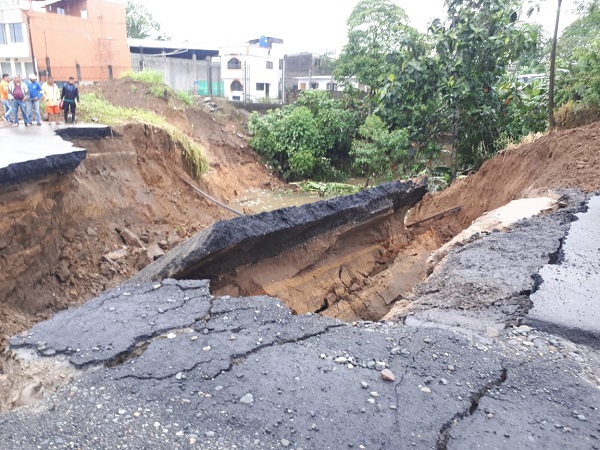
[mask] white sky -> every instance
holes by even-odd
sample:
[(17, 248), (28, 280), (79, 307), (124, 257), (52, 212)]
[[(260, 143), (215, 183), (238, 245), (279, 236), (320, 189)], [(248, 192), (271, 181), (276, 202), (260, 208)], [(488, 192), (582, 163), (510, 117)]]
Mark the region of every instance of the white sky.
[[(163, 31), (175, 41), (181, 42), (187, 40), (195, 46), (217, 49), (222, 46), (237, 45), (263, 35), (284, 39), (285, 54), (306, 51), (321, 53), (329, 50), (339, 52), (345, 43), (347, 36), (346, 20), (359, 0), (300, 0), (296, 1), (282, 0), (137, 0), (147, 8), (161, 25)], [(394, 0), (405, 10), (413, 26), (424, 32), (431, 20), (444, 15), (444, 0)], [(542, 5), (542, 11), (537, 21), (543, 24), (549, 34), (553, 27), (556, 0), (546, 0)], [(561, 28), (575, 19), (571, 11), (574, 0), (565, 0), (563, 4), (563, 11), (561, 15)]]

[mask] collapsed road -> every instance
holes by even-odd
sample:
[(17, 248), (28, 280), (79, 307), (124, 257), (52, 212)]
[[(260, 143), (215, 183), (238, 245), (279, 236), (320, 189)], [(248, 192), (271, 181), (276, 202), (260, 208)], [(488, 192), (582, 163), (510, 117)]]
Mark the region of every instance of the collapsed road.
[(404, 223), (406, 213), (427, 193), (427, 181), (386, 183), (374, 188), (344, 197), (339, 197), (294, 208), (287, 208), (215, 223), (134, 276), (130, 282), (154, 281), (166, 278), (187, 279), (210, 279), (214, 293), (236, 296), (267, 295), (283, 299), (294, 313), (318, 312), (347, 320), (368, 319), (380, 319), (401, 293), (397, 291), (387, 303), (373, 298), (364, 303), (362, 292), (374, 283), (376, 275), (384, 271), (398, 255), (411, 260), (404, 250), (409, 241)]
[[(545, 284), (543, 267), (571, 261), (570, 229), (580, 221), (586, 224), (583, 233), (598, 233), (598, 221), (585, 220), (587, 213), (596, 218), (599, 202), (576, 192), (561, 193), (561, 209), (518, 222), (508, 230), (484, 233), (450, 252), (429, 278), (416, 287), (411, 306), (387, 313), (401, 320), (344, 322), (310, 312), (295, 314), (281, 300), (263, 295), (233, 297), (217, 293), (207, 280), (192, 279), (200, 266), (186, 255), (205, 254), (209, 233), (187, 243), (128, 282), (80, 306), (63, 312), (11, 339), (13, 378), (8, 367), (4, 379), (20, 387), (9, 408), (31, 404), (0, 415), (0, 449), (126, 448), (179, 449), (387, 449), (558, 448), (581, 449), (600, 448), (600, 354), (594, 348), (564, 337), (574, 338), (562, 323), (568, 308), (543, 321), (555, 323), (551, 334), (524, 323), (537, 293)], [(35, 376), (25, 381), (23, 367), (35, 374), (34, 367), (51, 361), (62, 385), (55, 393)], [(396, 224), (403, 223), (404, 207), (388, 199), (371, 210), (392, 217), (397, 210)], [(223, 236), (240, 236), (240, 218), (217, 225)], [(265, 233), (255, 248), (278, 257), (266, 243), (279, 244)], [(221, 258), (236, 247), (229, 241), (214, 253)], [(588, 264), (588, 279), (597, 279), (598, 264)], [(582, 290), (577, 296), (593, 295), (596, 300), (599, 292)], [(372, 219), (373, 213), (361, 214), (359, 224)], [(242, 236), (238, 243), (247, 244), (257, 237)], [(342, 231), (352, 220), (329, 228)], [(240, 260), (240, 267), (259, 262)], [(320, 238), (308, 232), (310, 243)], [(191, 276), (180, 276), (189, 267)], [(233, 274), (233, 266), (222, 264)]]

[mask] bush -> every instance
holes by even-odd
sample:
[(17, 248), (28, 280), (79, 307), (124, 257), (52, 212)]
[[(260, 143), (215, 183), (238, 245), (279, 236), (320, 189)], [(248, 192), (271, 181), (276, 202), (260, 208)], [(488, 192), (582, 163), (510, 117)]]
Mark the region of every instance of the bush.
[(355, 140), (352, 145), (351, 155), (354, 159), (353, 168), (357, 173), (362, 175), (389, 178), (396, 172), (405, 172), (410, 162), (411, 146), (408, 132), (401, 129), (390, 131), (387, 125), (376, 115), (370, 115), (359, 129), (359, 134), (364, 140)]
[(273, 172), (280, 174), (286, 180), (309, 178), (324, 180), (339, 180), (341, 173), (332, 165), (332, 158), (340, 158), (347, 157), (356, 125), (354, 113), (344, 108), (340, 102), (329, 98), (327, 92), (309, 91), (301, 94), (297, 102), (281, 109), (267, 111), (266, 115), (261, 117), (256, 113), (251, 114), (248, 127), (251, 134), (250, 144), (265, 160)]
[(157, 71), (151, 70), (147, 70), (136, 72), (129, 70), (122, 74), (120, 78), (124, 78), (148, 84), (164, 84), (163, 74)]

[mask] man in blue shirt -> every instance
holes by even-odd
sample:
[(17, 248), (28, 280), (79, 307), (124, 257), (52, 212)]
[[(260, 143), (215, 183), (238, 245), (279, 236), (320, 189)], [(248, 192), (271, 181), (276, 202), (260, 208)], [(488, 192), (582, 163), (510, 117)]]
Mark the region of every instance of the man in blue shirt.
[(40, 101), (42, 98), (42, 87), (37, 80), (37, 76), (32, 72), (29, 76), (29, 81), (25, 83), (28, 85), (29, 93), (29, 99), (27, 102), (27, 112), (30, 125), (33, 123), (33, 113), (35, 110), (37, 124), (38, 126), (42, 125), (40, 110)]

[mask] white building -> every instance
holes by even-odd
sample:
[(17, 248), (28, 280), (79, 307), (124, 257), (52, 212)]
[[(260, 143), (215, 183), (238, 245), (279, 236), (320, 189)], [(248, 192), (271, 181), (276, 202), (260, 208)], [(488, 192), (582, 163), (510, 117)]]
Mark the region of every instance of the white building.
[(10, 0), (0, 0), (0, 72), (9, 74), (11, 77), (16, 74), (26, 77), (30, 72), (35, 72), (30, 50), (29, 38), (26, 24), (23, 19), (22, 10), (29, 9), (30, 5), (28, 1)]
[(252, 103), (271, 100), (273, 102), (280, 101), (282, 97), (282, 78), (281, 60), (283, 56), (282, 48), (283, 40), (270, 37), (261, 37), (240, 46), (220, 48), (219, 53), (221, 60), (221, 76), (224, 86), (224, 96), (232, 101), (238, 101)]
[(358, 83), (353, 77), (343, 83), (339, 83), (335, 80), (332, 75), (322, 76), (313, 76), (308, 75), (294, 78), (297, 81), (298, 91), (309, 90), (334, 91), (342, 91), (345, 84), (349, 84), (353, 87), (363, 92), (368, 92), (368, 86)]

